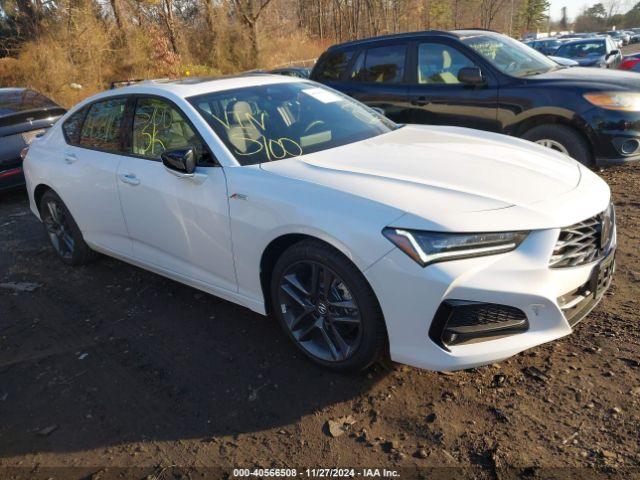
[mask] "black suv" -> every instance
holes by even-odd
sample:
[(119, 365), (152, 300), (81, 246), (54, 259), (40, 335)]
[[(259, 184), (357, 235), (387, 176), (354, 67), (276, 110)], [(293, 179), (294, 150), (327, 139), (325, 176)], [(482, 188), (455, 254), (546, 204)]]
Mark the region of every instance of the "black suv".
[(640, 159), (640, 77), (633, 73), (577, 67), (569, 68), (563, 67), (535, 50), (505, 35), (485, 30), (462, 30), (450, 32), (432, 31), (398, 34), (350, 42), (330, 47), (319, 59), (311, 74), (311, 78), (343, 92), (371, 106), (384, 110), (385, 114), (396, 122), (462, 126), (508, 134), (524, 138), (563, 152), (589, 166), (606, 166)]

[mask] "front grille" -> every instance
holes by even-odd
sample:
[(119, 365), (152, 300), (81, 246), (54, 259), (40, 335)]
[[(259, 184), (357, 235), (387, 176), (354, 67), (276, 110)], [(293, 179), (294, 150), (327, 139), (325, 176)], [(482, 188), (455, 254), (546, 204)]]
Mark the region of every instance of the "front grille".
[(595, 216), (568, 227), (562, 228), (551, 257), (550, 262), (550, 268), (563, 268), (584, 265), (599, 260), (608, 251), (613, 235), (615, 224), (613, 205), (611, 204), (605, 211)]
[(506, 305), (458, 300), (447, 300), (440, 305), (429, 330), (429, 335), (432, 340), (442, 347), (448, 350), (449, 346), (475, 342), (481, 340), (485, 340), (526, 331), (529, 326), (525, 313), (520, 309)]
[(563, 313), (569, 324), (573, 327), (585, 317), (596, 306), (610, 286), (612, 282), (612, 278), (615, 271), (615, 259), (612, 253), (608, 258), (602, 261), (602, 262), (593, 273), (591, 278), (584, 284), (573, 291), (567, 293), (558, 298), (558, 303)]

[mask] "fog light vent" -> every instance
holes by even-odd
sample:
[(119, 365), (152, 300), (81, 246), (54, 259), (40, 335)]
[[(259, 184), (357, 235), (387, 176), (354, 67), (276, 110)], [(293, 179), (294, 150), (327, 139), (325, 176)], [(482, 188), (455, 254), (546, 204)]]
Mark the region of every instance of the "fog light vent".
[(632, 139), (633, 140), (628, 140), (621, 144), (621, 152), (626, 155), (630, 155), (636, 152), (639, 148), (640, 144), (638, 140)]
[(449, 346), (475, 342), (512, 334), (522, 333), (528, 329), (529, 325), (526, 315), (522, 310), (511, 306), (489, 303), (465, 301), (461, 300), (447, 300), (440, 305), (429, 329), (429, 335), (432, 340), (447, 351)]

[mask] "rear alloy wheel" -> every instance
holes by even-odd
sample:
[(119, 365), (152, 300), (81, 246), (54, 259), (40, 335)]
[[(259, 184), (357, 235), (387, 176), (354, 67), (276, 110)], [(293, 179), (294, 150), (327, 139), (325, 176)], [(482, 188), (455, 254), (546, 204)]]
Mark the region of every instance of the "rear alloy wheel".
[(277, 262), (272, 279), (272, 292), (273, 308), (285, 332), (306, 355), (318, 363), (337, 370), (361, 370), (377, 359), (382, 352), (386, 339), (384, 324), (377, 301), (365, 279), (351, 262), (329, 246), (315, 241), (304, 241), (288, 249)]
[(593, 164), (591, 152), (589, 146), (581, 134), (572, 128), (564, 125), (556, 124), (548, 124), (536, 126), (524, 133), (523, 138), (543, 146), (562, 153), (571, 157), (590, 168)]
[(85, 243), (81, 233), (71, 214), (58, 195), (51, 191), (47, 191), (42, 197), (40, 204), (40, 212), (42, 221), (52, 246), (59, 257), (64, 263), (71, 265), (80, 265), (88, 262), (96, 257), (97, 253), (91, 250), (89, 246)]

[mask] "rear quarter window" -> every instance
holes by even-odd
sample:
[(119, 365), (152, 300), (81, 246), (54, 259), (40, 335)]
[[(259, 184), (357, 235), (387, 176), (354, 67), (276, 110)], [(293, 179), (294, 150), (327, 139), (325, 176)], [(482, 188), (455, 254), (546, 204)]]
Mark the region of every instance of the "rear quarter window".
[(321, 60), (316, 73), (314, 73), (315, 80), (339, 80), (345, 71), (350, 60), (353, 55), (354, 51), (342, 51), (340, 52), (331, 52), (326, 54)]
[(85, 107), (72, 114), (63, 124), (62, 127), (63, 133), (65, 140), (68, 144), (75, 145), (79, 144), (80, 135), (85, 115), (86, 115), (87, 107)]

